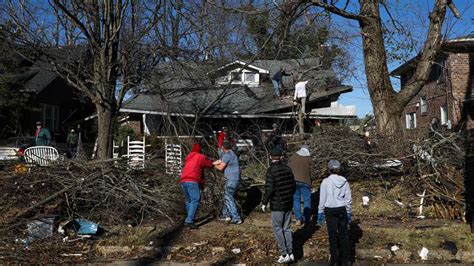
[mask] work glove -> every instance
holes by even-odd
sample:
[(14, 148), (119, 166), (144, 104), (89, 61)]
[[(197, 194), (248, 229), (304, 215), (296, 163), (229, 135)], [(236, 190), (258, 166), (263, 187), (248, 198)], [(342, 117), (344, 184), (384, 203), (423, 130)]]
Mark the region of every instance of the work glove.
[(265, 213), (267, 209), (267, 206), (263, 204), (262, 203), (261, 209), (263, 210), (261, 211)]
[(317, 218), (318, 224), (320, 224), (324, 223), (324, 213), (320, 212), (322, 213), (318, 213), (318, 217)]
[(352, 213), (347, 212), (349, 213), (347, 213), (347, 218), (349, 224), (352, 220)]

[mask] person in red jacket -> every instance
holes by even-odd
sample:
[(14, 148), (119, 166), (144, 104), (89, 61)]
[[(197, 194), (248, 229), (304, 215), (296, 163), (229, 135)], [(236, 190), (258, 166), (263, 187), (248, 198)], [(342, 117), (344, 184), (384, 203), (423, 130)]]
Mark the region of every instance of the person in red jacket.
[(204, 154), (200, 153), (201, 149), (200, 144), (194, 144), (192, 149), (185, 159), (185, 164), (181, 175), (180, 182), (185, 198), (187, 217), (186, 217), (184, 225), (193, 229), (196, 229), (197, 227), (194, 222), (194, 217), (196, 212), (199, 205), (200, 197), (200, 185), (204, 183), (203, 176), (203, 170), (206, 168), (213, 168), (213, 163)]

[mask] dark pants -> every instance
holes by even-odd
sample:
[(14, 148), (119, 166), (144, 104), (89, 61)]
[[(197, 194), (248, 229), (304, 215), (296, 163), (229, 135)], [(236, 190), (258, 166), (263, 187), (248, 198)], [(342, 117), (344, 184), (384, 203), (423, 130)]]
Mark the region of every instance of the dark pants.
[(330, 261), (330, 265), (342, 264), (343, 265), (349, 265), (350, 259), (349, 255), (350, 255), (349, 239), (348, 230), (348, 223), (346, 209), (345, 207), (338, 207), (336, 208), (325, 208), (324, 212), (326, 220), (328, 235), (329, 236), (330, 252), (331, 256)]

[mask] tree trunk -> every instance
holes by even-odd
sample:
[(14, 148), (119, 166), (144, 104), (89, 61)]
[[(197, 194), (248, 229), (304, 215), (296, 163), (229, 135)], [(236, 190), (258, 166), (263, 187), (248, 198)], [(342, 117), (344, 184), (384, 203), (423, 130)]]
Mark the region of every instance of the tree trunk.
[(107, 107), (103, 105), (96, 104), (97, 113), (98, 121), (98, 128), (97, 139), (98, 137), (97, 146), (97, 159), (103, 159), (110, 158), (112, 153), (111, 147), (112, 145), (112, 123), (114, 115), (114, 111)]
[(359, 21), (362, 36), (365, 67), (368, 88), (372, 104), (373, 102), (374, 111), (378, 132), (384, 135), (397, 136), (401, 136), (403, 133), (401, 120), (401, 116), (403, 108), (398, 101), (389, 78), (390, 77), (387, 65), (386, 51), (384, 44), (381, 21), (380, 17), (378, 0), (362, 0), (360, 14), (366, 18)]
[(300, 134), (304, 134), (305, 133), (304, 130), (304, 113), (302, 112), (302, 108), (300, 108), (298, 112), (298, 122), (299, 132)]

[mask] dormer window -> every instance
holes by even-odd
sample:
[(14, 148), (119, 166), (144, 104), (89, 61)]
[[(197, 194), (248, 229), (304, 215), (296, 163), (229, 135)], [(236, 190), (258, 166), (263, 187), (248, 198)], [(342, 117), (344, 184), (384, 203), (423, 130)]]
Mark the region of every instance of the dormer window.
[(226, 85), (230, 84), (241, 85), (246, 85), (250, 87), (254, 87), (259, 86), (261, 74), (268, 74), (270, 71), (242, 62), (238, 61), (234, 61), (234, 62), (224, 66), (210, 73), (218, 73), (221, 75), (216, 78), (216, 83), (219, 85)]
[(255, 71), (244, 69), (239, 68), (231, 71), (227, 73), (227, 75), (218, 78), (217, 80), (217, 84), (220, 85), (225, 85), (229, 84), (229, 81), (232, 80), (231, 83), (232, 84), (246, 85), (250, 87), (259, 85), (259, 73)]

